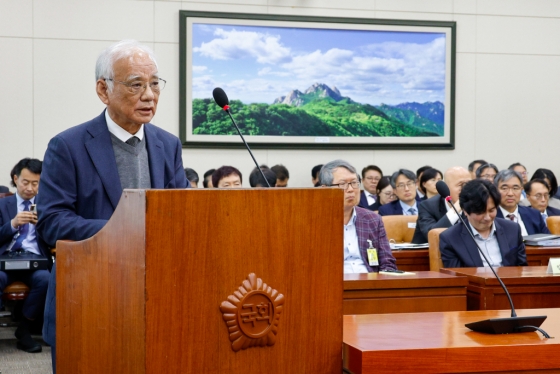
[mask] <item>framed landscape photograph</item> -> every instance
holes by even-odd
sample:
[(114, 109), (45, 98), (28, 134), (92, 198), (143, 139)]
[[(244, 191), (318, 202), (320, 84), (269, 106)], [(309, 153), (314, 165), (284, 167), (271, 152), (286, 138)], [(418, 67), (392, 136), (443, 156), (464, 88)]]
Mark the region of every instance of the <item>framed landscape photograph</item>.
[(254, 148), (414, 149), (454, 149), (455, 58), (456, 23), (450, 22), (313, 17), (180, 11), (180, 137), (185, 147), (238, 147), (243, 145), (229, 117), (213, 100), (212, 91), (218, 86), (228, 94), (232, 114), (247, 142)]

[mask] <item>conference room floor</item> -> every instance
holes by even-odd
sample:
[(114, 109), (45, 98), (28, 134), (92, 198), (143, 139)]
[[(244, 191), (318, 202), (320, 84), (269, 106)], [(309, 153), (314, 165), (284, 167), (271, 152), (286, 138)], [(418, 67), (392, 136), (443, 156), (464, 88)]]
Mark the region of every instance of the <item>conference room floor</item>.
[[(41, 353), (27, 353), (17, 349), (16, 344), (17, 341), (14, 334), (16, 327), (0, 327), (0, 374), (52, 374), (51, 359), (51, 354), (50, 347), (43, 343), (43, 349)], [(10, 322), (10, 317), (1, 317), (0, 323)], [(42, 342), (41, 336), (33, 336), (34, 339)]]

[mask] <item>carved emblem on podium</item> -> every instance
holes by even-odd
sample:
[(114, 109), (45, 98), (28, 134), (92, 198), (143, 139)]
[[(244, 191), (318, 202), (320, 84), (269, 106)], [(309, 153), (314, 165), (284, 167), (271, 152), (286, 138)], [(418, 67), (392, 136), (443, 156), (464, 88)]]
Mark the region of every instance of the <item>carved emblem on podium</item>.
[(220, 305), (220, 309), (229, 332), (229, 339), (232, 343), (232, 348), (234, 352), (252, 347), (261, 346), (261, 347), (274, 345), (276, 341), (276, 336), (285, 298), (277, 290), (273, 289), (265, 283), (252, 272), (242, 283), (242, 285)]

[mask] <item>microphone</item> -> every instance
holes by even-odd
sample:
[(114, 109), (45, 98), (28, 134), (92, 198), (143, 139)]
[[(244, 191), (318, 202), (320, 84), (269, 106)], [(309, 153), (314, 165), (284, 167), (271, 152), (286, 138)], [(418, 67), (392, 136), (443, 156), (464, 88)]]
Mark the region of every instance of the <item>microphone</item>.
[(436, 189), (439, 195), (449, 202), (459, 218), (461, 222), (466, 229), (480, 253), (486, 261), (507, 296), (511, 310), (511, 317), (507, 318), (493, 318), (481, 321), (465, 324), (466, 327), (477, 332), (483, 332), (493, 334), (499, 334), (523, 332), (531, 332), (537, 330), (541, 332), (546, 339), (551, 337), (543, 330), (538, 327), (543, 323), (547, 316), (536, 316), (518, 317), (515, 311), (514, 305), (510, 295), (505, 285), (494, 269), (489, 260), (479, 246), (474, 237), (469, 226), (465, 222), (455, 207), (451, 198), (449, 188), (445, 182), (440, 180), (436, 184)]
[(229, 105), (229, 100), (224, 90), (220, 87), (216, 87), (213, 91), (213, 97), (217, 105), (221, 107), (225, 111), (227, 112), (231, 120), (242, 140), (245, 145), (257, 168), (260, 172), (264, 180), (269, 187), (271, 187), (262, 170), (259, 166), (248, 144), (245, 140), (242, 134), (231, 113)]

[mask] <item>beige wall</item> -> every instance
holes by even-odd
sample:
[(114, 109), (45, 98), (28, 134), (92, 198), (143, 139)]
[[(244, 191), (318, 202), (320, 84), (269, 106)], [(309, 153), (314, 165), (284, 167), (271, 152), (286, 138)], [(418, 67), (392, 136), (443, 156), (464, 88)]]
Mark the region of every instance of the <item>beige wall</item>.
[[(345, 158), (359, 168), (374, 162), (388, 173), (399, 167), (414, 169), (425, 164), (443, 169), (455, 165), (467, 165), (473, 158), (485, 158), (503, 168), (516, 161), (525, 163), (530, 173), (539, 167), (546, 167), (560, 173), (556, 160), (555, 140), (560, 138), (560, 126), (556, 125), (560, 104), (560, 2), (548, 0), (233, 0), (176, 1), (102, 0), (90, 1), (52, 0), (0, 0), (0, 67), (2, 87), (0, 94), (0, 184), (8, 185), (10, 169), (18, 159), (30, 156), (42, 159), (49, 139), (62, 130), (90, 119), (99, 114), (104, 107), (94, 92), (94, 63), (99, 52), (112, 42), (127, 38), (137, 39), (153, 47), (157, 55), (161, 73), (168, 81), (153, 123), (178, 135), (178, 49), (178, 11), (185, 10), (351, 17), (457, 21), (456, 149), (452, 151), (310, 151), (257, 150), (255, 154), (259, 162), (270, 164), (283, 163), (291, 172), (290, 186), (309, 186), (311, 166), (338, 158)], [(183, 163), (197, 170), (201, 176), (209, 168), (230, 164), (239, 168), (247, 178), (252, 166), (251, 158), (244, 150), (184, 149)]]

